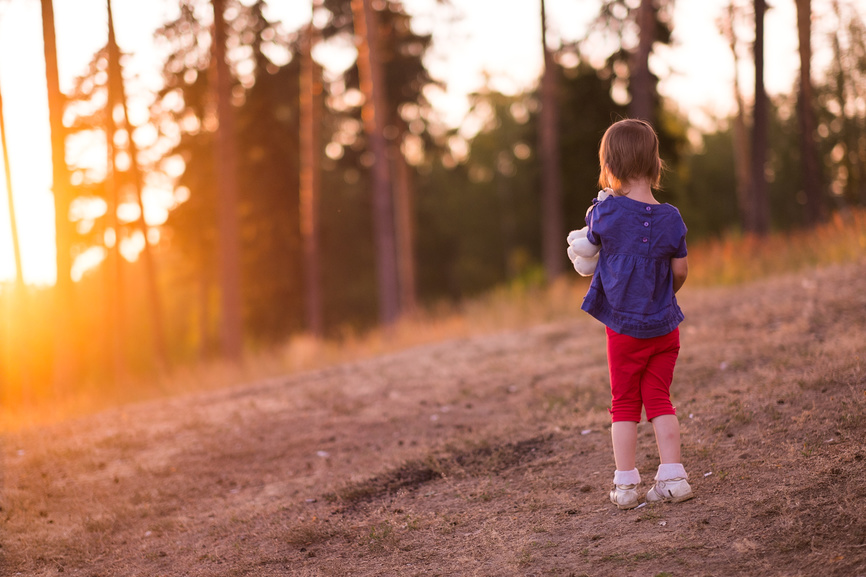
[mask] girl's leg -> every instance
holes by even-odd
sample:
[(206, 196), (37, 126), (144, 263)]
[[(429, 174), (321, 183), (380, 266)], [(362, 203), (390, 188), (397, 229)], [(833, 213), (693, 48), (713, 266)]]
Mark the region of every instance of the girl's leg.
[(620, 509), (631, 509), (638, 506), (640, 497), (637, 488), (641, 481), (639, 472), (635, 466), (635, 458), (637, 435), (637, 422), (631, 421), (614, 421), (611, 428), (616, 468), (613, 481), (614, 486), (610, 493), (610, 500)]
[(670, 388), (679, 347), (679, 332), (676, 330), (661, 339), (659, 352), (651, 358), (641, 383), (641, 388), (648, 419), (653, 423), (660, 457), (660, 464), (655, 478), (657, 482), (646, 495), (646, 502), (680, 502), (693, 498), (693, 493), (687, 480), (688, 476), (681, 462), (681, 451), (680, 428), (676, 412), (670, 401)]
[(630, 509), (639, 505), (639, 495), (636, 488), (641, 482), (639, 471), (635, 468), (635, 457), (637, 437), (637, 424), (641, 419), (640, 373), (647, 360), (639, 358), (639, 341), (630, 337), (618, 334), (607, 328), (607, 347), (611, 386), (612, 399), (610, 412), (612, 417), (611, 431), (616, 467), (614, 475), (614, 486), (610, 494), (610, 500), (620, 509)]
[(657, 502), (661, 501), (680, 502), (693, 498), (693, 491), (687, 480), (688, 476), (681, 462), (680, 428), (676, 415), (659, 415), (652, 420), (658, 446), (660, 458), (660, 464), (655, 478), (657, 482), (646, 495), (647, 502)]
[(679, 349), (679, 331), (676, 330), (669, 334), (653, 340), (658, 348), (650, 358), (641, 380), (641, 396), (646, 407), (647, 419), (653, 423), (661, 464), (680, 463), (681, 455), (680, 429), (676, 411), (670, 400), (670, 390)]
[[(641, 340), (616, 333), (607, 327), (607, 354), (612, 396), (610, 413), (614, 424), (631, 422), (631, 426), (635, 428), (633, 433), (623, 433), (627, 439), (630, 434), (636, 439), (636, 423), (641, 420), (642, 401), (641, 396), (641, 376), (647, 365), (649, 355), (642, 349), (643, 344)], [(618, 436), (614, 436), (614, 445), (616, 448)]]
[(660, 464), (668, 464), (681, 463), (681, 452), (680, 429), (677, 416), (668, 414), (656, 417), (652, 420), (659, 452), (660, 460)]
[(635, 459), (637, 436), (637, 423), (630, 421), (617, 421), (612, 423), (611, 433), (616, 467), (616, 471), (630, 471), (636, 468)]

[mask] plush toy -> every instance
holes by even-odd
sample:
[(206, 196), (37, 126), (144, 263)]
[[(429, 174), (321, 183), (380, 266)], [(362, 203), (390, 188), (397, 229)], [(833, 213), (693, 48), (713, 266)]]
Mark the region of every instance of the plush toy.
[[(567, 252), (569, 258), (572, 262), (575, 269), (581, 276), (591, 276), (594, 272), (598, 261), (600, 246), (592, 244), (586, 237), (588, 230), (587, 226), (582, 229), (571, 231), (567, 238), (568, 247)], [(598, 192), (598, 202), (602, 202), (614, 192), (607, 188)], [(587, 215), (591, 209), (591, 208), (587, 210)]]

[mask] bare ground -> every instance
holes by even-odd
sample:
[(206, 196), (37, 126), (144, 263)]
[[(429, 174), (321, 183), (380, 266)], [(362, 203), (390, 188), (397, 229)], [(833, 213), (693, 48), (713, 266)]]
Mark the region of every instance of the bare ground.
[[(125, 407), (83, 419), (3, 437), (0, 506), (0, 574), (113, 576), (336, 575), (789, 576), (866, 576), (866, 261), (722, 289), (685, 289), (680, 300), (687, 314), (673, 393), (683, 428), (684, 459), (697, 497), (689, 502), (618, 511), (606, 499), (613, 470), (607, 411), (608, 391), (603, 328), (585, 315), (522, 331), (458, 340), (238, 388)], [(640, 425), (638, 466), (648, 488), (658, 462), (650, 425)]]

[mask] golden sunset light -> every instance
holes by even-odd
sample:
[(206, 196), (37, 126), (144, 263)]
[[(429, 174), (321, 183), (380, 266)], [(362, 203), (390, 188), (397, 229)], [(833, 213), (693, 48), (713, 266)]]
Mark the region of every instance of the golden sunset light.
[(866, 0), (0, 0), (0, 252), (0, 571), (1, 575), (413, 577), (429, 576), (866, 577), (866, 490), (862, 481), (866, 418)]
[[(27, 282), (38, 284), (53, 284), (55, 277), (55, 252), (50, 155), (46, 149), (48, 126), (47, 122), (44, 67), (37, 56), (30, 60), (19, 57), (24, 51), (36, 55), (42, 52), (41, 35), (35, 33), (28, 39), (20, 28), (16, 33), (16, 23), (29, 20), (38, 15), (38, 5), (34, 3), (10, 3), (0, 8), (0, 87), (3, 91), (3, 97), (11, 177), (15, 193), (14, 200), (21, 239), (22, 267)], [(2, 202), (0, 206), (0, 279), (14, 279), (15, 271), (9, 225), (8, 203)], [(4, 173), (0, 190), (6, 195), (5, 177)]]

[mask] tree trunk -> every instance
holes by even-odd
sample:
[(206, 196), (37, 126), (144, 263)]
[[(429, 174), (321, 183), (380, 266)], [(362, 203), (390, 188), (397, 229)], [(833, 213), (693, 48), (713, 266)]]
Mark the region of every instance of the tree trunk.
[(54, 197), (55, 222), (56, 268), (54, 331), (55, 339), (53, 373), (55, 392), (60, 392), (77, 379), (78, 365), (74, 348), (76, 344), (72, 315), (75, 306), (72, 280), (70, 275), (72, 262), (70, 250), (72, 237), (71, 225), (68, 217), (71, 202), (70, 179), (65, 157), (65, 130), (62, 122), (64, 97), (60, 89), (53, 7), (53, 0), (41, 0), (41, 7), (49, 118), (52, 165), (52, 186)]
[(750, 211), (750, 192), (751, 164), (749, 149), (749, 135), (747, 127), (745, 105), (739, 80), (739, 73), (740, 63), (735, 24), (740, 9), (732, 2), (727, 5), (728, 19), (720, 21), (720, 30), (723, 36), (728, 40), (734, 63), (733, 92), (736, 105), (736, 109), (732, 124), (732, 143), (736, 182), (736, 195), (739, 221), (745, 230)]
[(148, 237), (148, 232), (144, 209), (143, 198), (144, 179), (138, 164), (138, 149), (133, 137), (134, 128), (130, 123), (120, 58), (120, 51), (116, 41), (111, 4), (111, 0), (107, 0), (108, 30), (109, 86), (115, 89), (114, 103), (122, 107), (124, 125), (129, 136), (128, 152), (131, 160), (130, 167), (136, 192), (136, 199), (141, 215), (138, 224), (140, 232), (144, 235), (145, 242), (142, 255), (144, 261), (148, 307), (150, 312), (153, 348), (158, 367), (163, 371), (168, 368), (168, 355), (163, 318), (162, 301), (159, 293), (156, 268), (152, 243)]
[[(403, 314), (412, 314), (417, 310), (416, 291), (416, 274), (414, 244), (414, 208), (411, 170), (400, 148), (401, 137), (392, 143), (390, 158), (395, 177), (394, 185), (395, 234), (397, 249), (397, 260), (398, 282), (400, 293), (400, 309)], [(405, 135), (405, 130), (400, 132)]]
[(817, 146), (815, 140), (816, 119), (813, 102), (814, 98), (811, 79), (811, 0), (797, 0), (797, 13), (800, 65), (800, 87), (798, 105), (800, 136), (801, 163), (803, 174), (803, 184), (805, 196), (805, 219), (807, 225), (815, 225), (824, 220), (826, 216), (822, 191)]
[(125, 299), (126, 291), (122, 258), (120, 251), (121, 234), (118, 210), (120, 204), (119, 187), (116, 168), (116, 148), (113, 140), (118, 128), (113, 115), (118, 101), (116, 84), (117, 78), (112, 75), (111, 44), (113, 40), (110, 16), (109, 11), (109, 66), (108, 93), (105, 118), (106, 148), (106, 194), (108, 221), (114, 231), (115, 239), (113, 246), (108, 247), (108, 254), (105, 264), (105, 280), (104, 284), (106, 307), (104, 346), (111, 367), (115, 385), (119, 386), (127, 380), (127, 371), (125, 359), (125, 347), (127, 340), (127, 331)]
[(23, 284), (23, 276), (20, 246), (16, 214), (13, 195), (13, 190), (6, 134), (4, 112), (2, 96), (2, 90), (0, 90), (0, 147), (2, 145), (4, 169), (10, 225), (12, 241), (14, 266), (16, 275), (15, 280), (16, 284)]
[(541, 182), (542, 186), (541, 210), (542, 216), (542, 252), (547, 281), (552, 282), (563, 273), (565, 254), (564, 247), (565, 231), (562, 209), (562, 188), (558, 129), (557, 70), (552, 51), (547, 44), (545, 2), (541, 1), (542, 44), (544, 59), (544, 69), (541, 84), (541, 94), (542, 104), (540, 122), (539, 146), (541, 154), (542, 166)]
[(351, 0), (358, 51), (358, 65), (361, 89), (366, 98), (362, 113), (364, 125), (374, 157), (373, 170), (373, 218), (376, 250), (380, 321), (385, 325), (394, 324), (400, 313), (399, 293), (396, 258), (396, 239), (391, 182), (385, 134), (387, 111), (384, 72), (379, 53), (376, 19), (370, 0)]
[(764, 85), (764, 16), (766, 8), (765, 0), (754, 0), (755, 16), (755, 41), (754, 50), (755, 72), (755, 99), (753, 112), (751, 181), (750, 208), (746, 230), (757, 235), (765, 235), (769, 230), (770, 218), (766, 176), (765, 169), (768, 141), (768, 103)]
[(629, 84), (631, 99), (629, 110), (631, 117), (644, 120), (653, 123), (655, 115), (655, 89), (648, 62), (655, 38), (656, 16), (656, 8), (653, 0), (641, 0), (637, 15), (637, 22), (639, 30), (639, 43), (637, 49), (632, 55), (631, 71)]
[(303, 251), (304, 266), (305, 312), (307, 330), (316, 337), (323, 337), (324, 329), (321, 282), (319, 236), (320, 220), (319, 212), (320, 202), (320, 111), (319, 104), (322, 94), (321, 71), (312, 57), (313, 39), (315, 28), (311, 21), (303, 38), (299, 99), (300, 111), (300, 228)]
[(219, 264), (219, 280), (221, 299), (221, 315), (220, 332), (222, 353), (225, 357), (234, 360), (239, 360), (242, 352), (242, 331), (240, 277), (241, 273), (240, 258), (238, 199), (234, 115), (231, 99), (232, 82), (226, 57), (227, 26), (224, 18), (225, 0), (213, 0), (214, 24), (212, 61), (213, 71), (213, 93), (215, 97), (219, 126), (215, 136), (215, 156), (214, 161), (218, 191), (218, 225), (217, 260)]
[(3, 339), (3, 344), (10, 344), (7, 355), (11, 355), (10, 362), (4, 364), (4, 388), (13, 383), (18, 391), (27, 383), (29, 372), (29, 312), (23, 277), (23, 271), (10, 165), (6, 134), (2, 90), (0, 90), (0, 145), (3, 151), (3, 160), (12, 245), (15, 276), (12, 294), (5, 299), (13, 301), (14, 310), (6, 314), (6, 326), (13, 328), (3, 336), (16, 334), (13, 344), (9, 343), (10, 339)]

